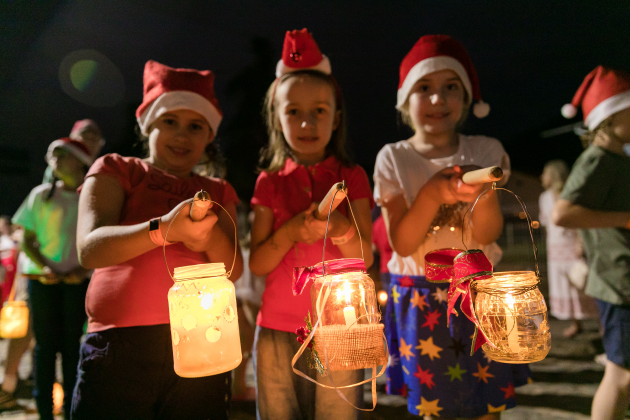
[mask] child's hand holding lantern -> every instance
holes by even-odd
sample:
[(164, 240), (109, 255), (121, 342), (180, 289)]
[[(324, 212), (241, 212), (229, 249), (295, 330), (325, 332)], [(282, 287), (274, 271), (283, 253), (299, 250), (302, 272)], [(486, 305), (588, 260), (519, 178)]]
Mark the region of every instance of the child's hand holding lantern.
[(167, 214), (161, 217), (160, 229), (165, 236), (168, 228), (168, 235), (165, 239), (169, 242), (183, 242), (186, 247), (195, 252), (202, 252), (206, 250), (211, 239), (213, 229), (218, 221), (218, 217), (215, 212), (210, 209), (207, 210), (204, 218), (197, 221), (193, 220), (190, 213), (191, 207), (191, 200), (185, 200)]
[(298, 214), (288, 221), (285, 225), (288, 230), (288, 236), (291, 241), (309, 244), (312, 244), (323, 237), (323, 233), (315, 230), (311, 228), (310, 224), (308, 224), (307, 219), (309, 212), (312, 212), (312, 208), (316, 208), (316, 204), (312, 203), (310, 207), (305, 211)]

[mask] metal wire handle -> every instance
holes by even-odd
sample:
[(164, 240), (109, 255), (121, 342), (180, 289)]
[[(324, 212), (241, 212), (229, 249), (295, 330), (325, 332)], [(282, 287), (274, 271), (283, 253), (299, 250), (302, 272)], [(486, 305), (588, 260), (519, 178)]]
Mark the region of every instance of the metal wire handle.
[(472, 218), (472, 213), (477, 203), (483, 195), (491, 191), (503, 190), (513, 195), (521, 205), (526, 215), (527, 222), (533, 249), (534, 256), (535, 272), (536, 276), (540, 279), (540, 274), (538, 262), (538, 252), (533, 235), (532, 226), (533, 221), (522, 198), (508, 189), (496, 187), (496, 183), (493, 183), (491, 188), (484, 191), (480, 194), (469, 208), (465, 211), (462, 221), (462, 243), (466, 250), (469, 250), (465, 243), (465, 237), (464, 237), (466, 225), (466, 215), (470, 212)]
[[(187, 203), (191, 203), (194, 201), (194, 197), (190, 199), (185, 201), (175, 215), (168, 225), (164, 236), (163, 249), (163, 255), (165, 264), (169, 275), (174, 282), (176, 281), (170, 271), (167, 261), (165, 252), (168, 232), (173, 222)], [(238, 232), (236, 224), (234, 220), (226, 209), (220, 204), (214, 201), (208, 200), (212, 203), (218, 205), (222, 209), (223, 209), (233, 223), (235, 230), (235, 248), (233, 261), (231, 269), (226, 273), (226, 277), (230, 278), (235, 265), (235, 262), (238, 248), (238, 238), (237, 234)], [(188, 280), (192, 280), (200, 278), (205, 278), (208, 276), (200, 276), (196, 277), (192, 277), (186, 279)]]

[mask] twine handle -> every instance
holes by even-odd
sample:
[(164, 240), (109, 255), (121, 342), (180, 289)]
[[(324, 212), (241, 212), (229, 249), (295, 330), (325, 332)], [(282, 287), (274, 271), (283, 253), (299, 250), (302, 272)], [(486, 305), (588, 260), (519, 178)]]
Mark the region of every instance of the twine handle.
[[(187, 203), (191, 203), (190, 217), (193, 218), (193, 209), (197, 218), (201, 212), (200, 208), (203, 209), (203, 216), (199, 219), (193, 219), (194, 221), (198, 221), (202, 220), (211, 204), (216, 204), (226, 213), (234, 225), (235, 235), (234, 248), (235, 248), (233, 261), (231, 269), (226, 273), (226, 277), (230, 278), (235, 265), (238, 244), (237, 227), (235, 221), (226, 209), (220, 204), (209, 199), (210, 197), (208, 193), (202, 190), (195, 194), (195, 197), (185, 201), (175, 215), (168, 225), (164, 236), (163, 249), (163, 255), (168, 274), (175, 283), (175, 279), (171, 273), (167, 262), (165, 250), (166, 248), (168, 232), (173, 222)], [(208, 201), (208, 205), (201, 204)]]

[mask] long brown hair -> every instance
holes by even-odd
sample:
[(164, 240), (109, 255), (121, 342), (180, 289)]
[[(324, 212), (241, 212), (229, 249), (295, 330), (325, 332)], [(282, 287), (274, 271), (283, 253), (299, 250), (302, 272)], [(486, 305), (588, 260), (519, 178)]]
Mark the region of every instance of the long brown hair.
[(275, 99), (275, 93), (278, 86), (287, 80), (294, 77), (310, 77), (325, 82), (334, 90), (336, 111), (341, 111), (338, 126), (332, 133), (330, 141), (326, 147), (326, 156), (332, 155), (345, 166), (349, 166), (353, 164), (346, 147), (347, 139), (345, 112), (344, 104), (341, 92), (333, 76), (316, 70), (300, 70), (285, 74), (273, 82), (266, 93), (262, 114), (266, 124), (269, 137), (268, 145), (262, 150), (259, 165), (259, 170), (267, 172), (274, 172), (282, 169), (287, 158), (291, 157), (292, 153), (281, 129), (276, 112)]

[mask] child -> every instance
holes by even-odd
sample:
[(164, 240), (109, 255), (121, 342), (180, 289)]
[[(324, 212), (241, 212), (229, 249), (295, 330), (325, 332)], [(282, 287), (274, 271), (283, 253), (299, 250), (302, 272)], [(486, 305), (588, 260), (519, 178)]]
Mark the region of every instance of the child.
[(47, 161), (53, 171), (56, 185), (43, 184), (33, 189), (13, 217), (13, 222), (24, 227), (22, 249), (27, 257), (20, 271), (29, 279), (29, 301), (36, 344), (34, 351), (35, 385), (34, 394), (41, 419), (53, 419), (53, 404), (52, 393), (55, 380), (56, 353), (61, 351), (63, 364), (64, 405), (65, 417), (70, 419), (71, 396), (75, 381), (79, 347), (85, 320), (84, 304), (89, 273), (79, 264), (76, 245), (76, 231), (79, 196), (76, 190), (81, 183), (92, 160), (88, 149), (80, 142), (66, 138), (52, 141), (48, 149)]
[(584, 80), (574, 97), (572, 103), (563, 107), (563, 114), (569, 118), (576, 115), (576, 107), (581, 106), (588, 131), (583, 138), (590, 145), (577, 160), (554, 208), (552, 216), (553, 222), (560, 226), (579, 229), (587, 259), (589, 270), (586, 286), (586, 294), (596, 299), (604, 332), (603, 341), (607, 359), (604, 377), (595, 395), (592, 406), (592, 419), (623, 419), (630, 402), (630, 207), (630, 159), (624, 152), (624, 147), (630, 143), (630, 74), (598, 65)]
[(596, 317), (597, 309), (593, 299), (584, 294), (583, 287), (577, 287), (571, 279), (575, 274), (576, 267), (585, 266), (581, 241), (576, 230), (560, 227), (551, 222), (551, 213), (569, 174), (568, 166), (561, 160), (552, 160), (545, 165), (541, 179), (543, 186), (546, 190), (539, 197), (540, 221), (546, 228), (547, 254), (547, 260), (550, 302), (550, 311), (553, 316), (559, 319), (572, 321), (570, 325), (563, 331), (563, 335), (569, 339), (582, 331), (582, 325), (581, 320)]
[[(148, 144), (148, 157), (144, 159), (108, 154), (98, 159), (87, 174), (81, 193), (77, 243), (82, 264), (95, 270), (86, 299), (88, 317), (88, 334), (81, 349), (77, 383), (73, 395), (72, 419), (226, 419), (230, 395), (230, 373), (192, 379), (178, 377), (174, 371), (167, 294), (173, 282), (166, 269), (162, 248), (165, 233), (170, 224), (166, 257), (171, 268), (213, 262), (223, 262), (229, 271), (234, 257), (234, 226), (228, 215), (216, 206), (210, 209), (203, 220), (195, 222), (190, 218), (188, 200), (202, 188), (236, 220), (237, 194), (226, 181), (195, 175), (192, 170), (211, 147), (222, 116), (213, 89), (214, 75), (209, 71), (170, 68), (154, 61), (147, 61), (144, 72), (144, 99), (136, 113), (141, 132)], [(239, 251), (231, 278), (236, 280), (242, 272), (242, 258)]]
[[(351, 257), (360, 259), (362, 244), (367, 268), (372, 264), (370, 208), (373, 204), (367, 176), (363, 169), (350, 163), (345, 147), (345, 128), (341, 94), (332, 75), (328, 58), (322, 55), (310, 34), (305, 29), (286, 33), (282, 57), (277, 66), (276, 79), (268, 90), (265, 105), (265, 111), (270, 141), (263, 158), (268, 165), (258, 178), (251, 203), (255, 212), (251, 240), (250, 268), (255, 275), (266, 275), (266, 285), (258, 318), (255, 342), (255, 363), (258, 419), (355, 419), (359, 412), (340, 398), (334, 390), (322, 388), (294, 374), (290, 362), (300, 346), (296, 339), (295, 329), (306, 325), (304, 320), (311, 307), (309, 290), (294, 298), (291, 287), (293, 268), (299, 266), (311, 266), (322, 261), (323, 240), (326, 223), (315, 219), (312, 213), (334, 183), (345, 180), (348, 186), (349, 199), (361, 236), (360, 240), (345, 202), (331, 214), (325, 260)], [(355, 384), (363, 379), (363, 370), (334, 372), (335, 385)], [(342, 390), (347, 399), (358, 407), (362, 404), (363, 388), (359, 386)], [(325, 379), (308, 369), (304, 355), (295, 367), (321, 382)]]
[[(462, 216), (469, 204), (490, 185), (465, 185), (460, 178), (466, 168), (500, 166), (509, 176), (509, 158), (497, 140), (483, 136), (467, 136), (458, 133), (473, 99), (481, 100), (476, 73), (467, 53), (460, 43), (445, 35), (428, 35), (420, 38), (401, 63), (397, 108), (415, 133), (411, 138), (384, 147), (378, 154), (374, 174), (376, 199), (382, 208), (394, 254), (388, 265), (391, 276), (391, 290), (387, 305), (386, 321), (389, 325), (390, 363), (388, 369), (388, 393), (408, 395), (408, 409), (413, 415), (494, 419), (500, 418), (498, 412), (515, 406), (514, 387), (526, 383), (528, 368), (517, 369), (526, 375), (514, 376), (512, 366), (489, 361), (481, 350), (469, 356), (474, 326), (465, 316), (451, 317), (447, 328), (446, 312), (448, 284), (431, 283), (424, 278), (424, 257), (427, 252), (442, 248), (462, 248)], [(477, 204), (465, 233), (465, 241), (468, 248), (478, 248), (493, 243), (502, 231), (502, 216), (496, 194), (490, 191)], [(481, 102), (473, 106), (473, 113), (480, 118), (488, 114), (489, 107)]]

